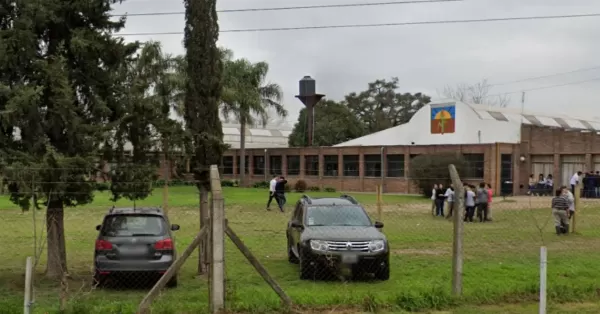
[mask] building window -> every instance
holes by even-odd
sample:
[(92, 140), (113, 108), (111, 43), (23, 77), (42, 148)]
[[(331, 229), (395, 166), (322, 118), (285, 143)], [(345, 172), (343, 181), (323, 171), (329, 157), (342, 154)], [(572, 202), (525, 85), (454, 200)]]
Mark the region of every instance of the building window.
[[(530, 155), (531, 166), (531, 170), (533, 175), (536, 180), (538, 180), (540, 175), (544, 178), (546, 178), (548, 174), (552, 174), (554, 167), (554, 155)], [(570, 177), (567, 178), (570, 179)]]
[(405, 164), (404, 166), (405, 161), (404, 154), (391, 154), (393, 155), (388, 155), (386, 156), (387, 162), (387, 177), (404, 177), (405, 173), (404, 171), (405, 169)]
[(256, 175), (264, 175), (265, 173), (265, 157), (263, 156), (253, 156), (253, 174)]
[(381, 159), (382, 155), (364, 155), (364, 176), (367, 177), (380, 177), (382, 172), (381, 165), (382, 167)]
[(344, 155), (343, 158), (343, 175), (346, 176), (359, 176), (359, 155)]
[(234, 169), (233, 160), (233, 156), (224, 156), (222, 162), (222, 173), (225, 175), (233, 175), (233, 167)]
[[(249, 156), (245, 156), (245, 169), (244, 173), (247, 174), (249, 174)], [(240, 174), (240, 168), (241, 170), (240, 163), (240, 156), (236, 156), (237, 164), (236, 174)]]
[(484, 154), (463, 154), (464, 158), (466, 162), (466, 168), (463, 174), (465, 178), (484, 178), (484, 167), (485, 165)]
[(282, 157), (280, 156), (270, 156), (269, 159), (269, 164), (270, 162), (269, 169), (269, 173), (274, 176), (277, 175), (282, 175), (283, 171), (281, 170), (283, 169), (282, 164)]
[(576, 173), (580, 171), (585, 173), (587, 170), (585, 159), (585, 155), (562, 155), (561, 158), (561, 173), (562, 185), (570, 186), (570, 178)]
[(300, 174), (300, 156), (294, 155), (296, 156), (287, 156), (287, 175), (296, 176)]
[(338, 156), (336, 155), (324, 155), (324, 176), (338, 176)]
[(308, 176), (318, 176), (319, 174), (319, 156), (316, 156), (313, 155), (309, 156), (305, 156), (305, 174)]

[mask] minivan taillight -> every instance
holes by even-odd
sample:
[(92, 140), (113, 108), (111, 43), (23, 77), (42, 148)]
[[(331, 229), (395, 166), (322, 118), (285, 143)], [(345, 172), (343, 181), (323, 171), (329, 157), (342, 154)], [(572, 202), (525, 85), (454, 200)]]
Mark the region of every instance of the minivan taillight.
[(95, 248), (97, 251), (101, 251), (112, 250), (113, 248), (112, 244), (108, 241), (102, 240), (96, 240), (95, 244)]
[(168, 239), (161, 240), (156, 242), (154, 246), (155, 250), (173, 250), (173, 244), (172, 239), (168, 238)]

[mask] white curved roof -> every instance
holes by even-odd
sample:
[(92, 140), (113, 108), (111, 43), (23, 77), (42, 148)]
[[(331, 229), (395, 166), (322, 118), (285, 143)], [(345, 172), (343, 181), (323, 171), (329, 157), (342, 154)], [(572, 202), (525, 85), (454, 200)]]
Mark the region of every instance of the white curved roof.
[[(463, 144), (516, 143), (520, 143), (520, 132), (522, 124), (581, 131), (586, 132), (600, 132), (600, 119), (571, 117), (556, 114), (544, 113), (536, 113), (510, 108), (502, 108), (468, 104), (450, 99), (430, 103), (417, 111), (408, 123), (335, 145), (336, 147), (353, 146), (385, 146)], [(450, 133), (432, 134), (432, 108), (448, 106), (453, 107), (454, 113), (453, 121), (454, 131)]]
[(563, 115), (548, 113), (538, 113), (526, 111), (522, 111), (514, 108), (500, 108), (481, 105), (468, 104), (478, 114), (481, 119), (486, 120), (509, 121), (531, 125), (572, 130), (579, 130), (600, 132), (600, 119), (596, 118), (588, 118), (568, 117)]
[[(282, 127), (268, 126), (265, 128), (246, 128), (246, 148), (283, 148), (288, 147), (288, 138), (292, 131), (290, 127), (284, 126)], [(224, 140), (225, 143), (231, 145), (232, 148), (239, 148), (240, 144), (240, 125), (236, 124), (223, 124)]]

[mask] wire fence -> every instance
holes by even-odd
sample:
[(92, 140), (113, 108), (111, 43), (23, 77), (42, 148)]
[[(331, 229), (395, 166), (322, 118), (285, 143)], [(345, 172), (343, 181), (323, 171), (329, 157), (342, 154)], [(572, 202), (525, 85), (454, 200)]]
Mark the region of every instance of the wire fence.
[[(465, 198), (467, 212), (459, 211), (452, 191), (446, 166), (433, 169), (440, 177), (413, 178), (411, 184), (418, 190), (419, 180), (428, 182), (426, 196), (386, 193), (347, 192), (315, 186), (300, 184), (291, 175), (276, 198), (269, 192), (270, 182), (257, 181), (255, 188), (241, 188), (237, 178), (223, 179), (226, 218), (230, 226), (295, 303), (302, 306), (356, 306), (364, 310), (392, 307), (413, 310), (452, 307), (457, 301), (451, 294), (453, 243), (453, 226), (451, 215), (459, 214), (464, 222), (463, 254), (464, 258), (462, 300), (478, 303), (512, 300), (535, 301), (539, 287), (539, 253), (541, 245), (548, 248), (548, 296), (550, 301), (561, 302), (596, 295), (600, 274), (598, 263), (600, 240), (600, 198), (581, 198), (574, 214), (568, 219), (569, 233), (557, 232), (557, 224), (551, 208), (552, 197), (541, 193), (515, 196), (501, 196), (470, 179)], [(113, 201), (110, 181), (99, 181), (109, 186), (93, 192), (93, 200), (86, 204), (61, 208), (51, 200), (67, 195), (62, 192), (44, 192), (42, 187), (54, 184), (23, 175), (18, 179), (32, 178), (30, 191), (12, 191), (5, 185), (0, 200), (1, 238), (0, 289), (5, 297), (0, 303), (11, 312), (21, 311), (26, 257), (34, 256), (34, 283), (33, 314), (61, 310), (91, 313), (134, 313), (140, 301), (177, 255), (189, 245), (200, 229), (199, 194), (196, 181), (185, 177), (134, 184), (152, 186), (152, 195), (134, 202), (124, 198)], [(226, 306), (231, 311), (279, 311), (281, 301), (228, 240), (226, 246)], [(153, 305), (153, 310), (166, 313), (198, 313), (208, 311), (207, 278), (198, 271), (202, 264), (195, 252)], [(33, 190), (39, 209), (21, 210), (22, 196), (32, 196)], [(59, 183), (79, 183), (57, 178)], [(66, 194), (84, 193), (73, 189)], [(5, 176), (6, 182), (17, 181)], [(371, 190), (379, 190), (378, 183)]]

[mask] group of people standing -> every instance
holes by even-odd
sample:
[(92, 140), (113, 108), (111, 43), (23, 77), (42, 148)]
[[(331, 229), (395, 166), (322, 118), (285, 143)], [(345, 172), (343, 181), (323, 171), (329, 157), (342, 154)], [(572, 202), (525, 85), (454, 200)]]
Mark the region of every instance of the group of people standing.
[(284, 206), (286, 202), (285, 189), (285, 185), (287, 184), (287, 180), (282, 176), (274, 176), (269, 183), (269, 196), (267, 204), (267, 211), (270, 211), (270, 206), (274, 198), (281, 212), (284, 212), (283, 206)]
[[(465, 195), (465, 209), (464, 222), (474, 222), (475, 212), (480, 222), (486, 222), (491, 221), (490, 210), (490, 205), (492, 201), (493, 191), (490, 184), (483, 183), (480, 183), (478, 188), (473, 185), (465, 183), (464, 185)], [(445, 190), (443, 184), (434, 184), (431, 197), (432, 203), (432, 214), (435, 216), (444, 217), (444, 211), (445, 203), (447, 203), (448, 213), (447, 218), (452, 217), (454, 211), (456, 200), (455, 190), (452, 184)]]

